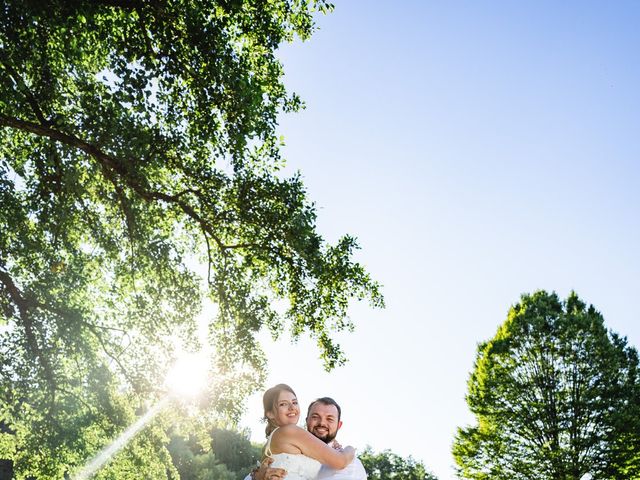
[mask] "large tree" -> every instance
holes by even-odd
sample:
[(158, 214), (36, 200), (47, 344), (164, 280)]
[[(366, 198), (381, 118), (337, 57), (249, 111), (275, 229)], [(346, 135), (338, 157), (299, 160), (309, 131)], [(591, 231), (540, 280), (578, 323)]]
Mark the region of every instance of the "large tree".
[(475, 366), (470, 378), (467, 402), (477, 421), (476, 425), (459, 429), (453, 449), (460, 477), (472, 479), (546, 479), (561, 480), (637, 478), (639, 473), (640, 399), (637, 351), (618, 335), (607, 331), (602, 315), (592, 306), (586, 306), (574, 292), (563, 302), (556, 294), (539, 291), (531, 295), (523, 295), (519, 303), (510, 309), (508, 317), (493, 339), (479, 346)]
[(376, 305), (383, 303), (377, 285), (353, 258), (356, 241), (348, 234), (329, 246), (316, 231), (314, 208), (298, 175), (286, 179), (281, 173), (277, 114), (298, 109), (302, 101), (285, 90), (276, 50), (282, 42), (308, 38), (314, 29), (313, 14), (332, 8), (323, 0), (4, 0), (0, 2), (0, 442), (0, 458), (12, 458), (19, 479), (28, 474), (59, 479), (71, 466), (80, 464), (142, 411), (133, 408), (156, 394), (177, 334), (193, 345), (196, 318), (206, 300), (215, 305), (210, 320), (211, 341), (216, 346), (215, 379), (210, 398), (233, 415), (240, 413), (237, 400), (261, 383), (266, 360), (255, 338), (263, 328), (275, 335), (288, 329), (295, 337), (308, 333), (316, 340), (327, 369), (345, 361), (330, 332), (353, 327), (345, 315), (351, 298), (366, 299)]

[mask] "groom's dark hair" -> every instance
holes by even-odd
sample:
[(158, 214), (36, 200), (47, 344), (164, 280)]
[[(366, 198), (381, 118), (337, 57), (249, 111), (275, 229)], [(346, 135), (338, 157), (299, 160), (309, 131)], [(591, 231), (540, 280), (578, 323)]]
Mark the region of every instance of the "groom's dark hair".
[(317, 403), (320, 403), (326, 405), (332, 405), (336, 407), (338, 412), (338, 416), (337, 420), (340, 421), (341, 413), (341, 408), (335, 400), (330, 397), (321, 397), (311, 402), (308, 408), (307, 414), (307, 418), (308, 418), (312, 407)]

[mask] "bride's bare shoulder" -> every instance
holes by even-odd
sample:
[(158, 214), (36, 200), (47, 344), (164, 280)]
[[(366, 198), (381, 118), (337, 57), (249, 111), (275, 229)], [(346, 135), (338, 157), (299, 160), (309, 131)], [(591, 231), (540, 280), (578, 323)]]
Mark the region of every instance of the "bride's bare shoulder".
[(298, 454), (302, 453), (303, 445), (306, 445), (308, 440), (304, 437), (309, 434), (303, 429), (294, 425), (287, 425), (278, 428), (274, 433), (271, 443), (271, 450), (273, 454), (283, 453)]

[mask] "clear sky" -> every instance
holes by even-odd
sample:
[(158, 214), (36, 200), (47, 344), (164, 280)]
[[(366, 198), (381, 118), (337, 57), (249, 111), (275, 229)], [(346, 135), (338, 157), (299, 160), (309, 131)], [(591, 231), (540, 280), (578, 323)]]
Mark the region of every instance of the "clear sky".
[[(608, 326), (640, 348), (640, 321), (637, 306), (640, 288), (640, 3), (633, 1), (601, 2), (462, 2), (337, 0), (335, 13), (319, 19), (320, 31), (309, 41), (282, 48), (287, 85), (307, 102), (307, 110), (280, 118), (289, 172), (300, 170), (318, 209), (318, 229), (331, 242), (345, 232), (357, 236), (362, 247), (357, 257), (384, 286), (387, 308), (378, 312), (357, 304), (350, 311), (357, 331), (339, 336), (351, 362), (326, 375), (311, 341), (266, 343), (270, 364), (269, 383), (289, 382), (305, 405), (317, 396), (332, 395), (344, 406), (341, 440), (361, 448), (367, 444), (421, 460), (442, 480), (453, 479), (451, 445), (457, 427), (473, 421), (463, 398), (478, 343), (491, 337), (521, 293), (538, 289), (555, 290), (564, 298), (572, 289), (603, 313)], [(244, 424), (252, 429), (254, 440), (263, 440), (259, 396), (250, 397)]]

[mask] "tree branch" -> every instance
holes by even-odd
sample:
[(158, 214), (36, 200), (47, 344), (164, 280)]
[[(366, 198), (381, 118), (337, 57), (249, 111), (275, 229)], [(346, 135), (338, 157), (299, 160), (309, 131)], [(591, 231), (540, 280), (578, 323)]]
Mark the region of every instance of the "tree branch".
[(56, 386), (54, 380), (53, 370), (48, 358), (43, 352), (38, 342), (35, 332), (36, 328), (29, 313), (34, 303), (25, 297), (13, 280), (9, 273), (0, 268), (0, 281), (9, 295), (10, 299), (17, 306), (19, 317), (24, 328), (28, 346), (32, 351), (33, 355), (40, 361), (50, 388), (50, 392), (53, 396)]
[[(81, 319), (76, 320), (83, 325), (91, 332), (101, 345), (103, 351), (118, 367), (122, 374), (131, 385), (136, 389), (136, 382), (130, 377), (126, 368), (120, 361), (119, 356), (110, 351), (103, 337), (97, 330), (115, 331), (126, 334), (126, 331), (118, 328), (98, 325), (96, 325)], [(29, 308), (29, 302), (24, 299), (8, 274), (0, 270), (0, 281), (6, 285), (8, 284), (13, 286), (17, 300), (27, 308)], [(53, 306), (39, 303), (34, 303), (36, 307), (40, 308), (60, 317), (66, 317), (67, 313), (58, 309)], [(29, 332), (26, 336), (29, 337)], [(36, 341), (34, 336), (33, 341)], [(51, 370), (50, 366), (47, 367)]]
[(0, 112), (0, 125), (25, 131), (42, 137), (46, 137), (78, 149), (88, 154), (103, 166), (119, 175), (125, 183), (141, 197), (147, 201), (158, 200), (177, 206), (190, 218), (200, 225), (203, 230), (214, 240), (220, 250), (256, 247), (260, 244), (251, 243), (226, 245), (214, 232), (213, 225), (197, 212), (193, 206), (184, 201), (179, 197), (185, 192), (181, 192), (177, 195), (172, 195), (157, 191), (153, 191), (140, 184), (139, 180), (133, 178), (133, 173), (129, 171), (124, 161), (103, 151), (99, 148), (75, 136), (60, 131), (48, 126), (8, 116)]
[(4, 52), (0, 51), (0, 63), (7, 71), (9, 75), (17, 85), (18, 89), (24, 96), (27, 102), (30, 106), (35, 116), (41, 124), (47, 126), (52, 125), (50, 121), (46, 119), (35, 97), (20, 75), (17, 72), (5, 57)]

